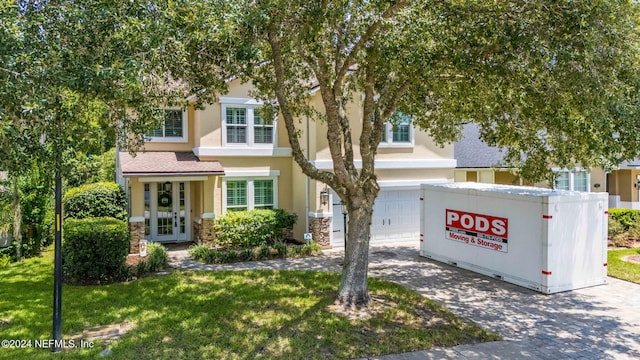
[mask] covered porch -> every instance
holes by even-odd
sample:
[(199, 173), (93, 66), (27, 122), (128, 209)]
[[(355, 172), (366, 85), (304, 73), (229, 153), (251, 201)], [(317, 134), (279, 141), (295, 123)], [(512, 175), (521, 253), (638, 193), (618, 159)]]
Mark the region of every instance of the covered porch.
[(139, 241), (143, 239), (154, 242), (170, 243), (195, 241), (204, 243), (213, 239), (212, 225), (215, 217), (214, 206), (214, 189), (219, 187), (224, 170), (218, 161), (201, 161), (191, 152), (145, 152), (132, 155), (125, 153), (119, 153), (119, 170), (124, 179), (129, 203), (129, 225), (131, 236), (130, 253), (138, 252)]

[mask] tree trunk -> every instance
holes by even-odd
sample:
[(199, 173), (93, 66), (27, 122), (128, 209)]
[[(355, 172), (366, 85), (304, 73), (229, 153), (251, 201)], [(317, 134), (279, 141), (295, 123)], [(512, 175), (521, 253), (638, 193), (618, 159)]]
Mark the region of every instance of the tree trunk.
[(19, 259), (22, 257), (22, 237), (21, 228), (22, 218), (20, 202), (20, 197), (18, 183), (18, 179), (13, 176), (12, 183), (12, 193), (13, 202), (12, 200), (13, 223), (13, 239), (16, 244), (16, 258)]
[(368, 262), (370, 230), (373, 208), (373, 200), (360, 207), (349, 209), (349, 218), (347, 232), (347, 246), (345, 250), (345, 257), (341, 279), (336, 302), (343, 307), (353, 307), (360, 308), (368, 306), (369, 298), (367, 281), (368, 275)]

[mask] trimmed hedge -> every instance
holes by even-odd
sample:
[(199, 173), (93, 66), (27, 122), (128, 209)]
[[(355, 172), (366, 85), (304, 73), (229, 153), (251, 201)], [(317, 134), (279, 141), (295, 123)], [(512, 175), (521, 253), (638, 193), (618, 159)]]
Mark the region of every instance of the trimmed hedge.
[(118, 183), (110, 182), (100, 182), (98, 183), (88, 184), (73, 188), (68, 190), (63, 198), (63, 204), (66, 218), (73, 218), (110, 217), (125, 221), (127, 220), (127, 202), (125, 193)]
[(218, 264), (249, 261), (255, 261), (284, 258), (292, 258), (306, 256), (315, 256), (321, 253), (321, 248), (315, 241), (305, 245), (295, 245), (287, 246), (283, 243), (277, 243), (272, 246), (265, 244), (251, 248), (238, 249), (224, 248), (215, 249), (202, 245), (193, 246), (189, 250), (191, 257), (198, 261), (213, 264)]
[(297, 220), (297, 216), (280, 209), (273, 210), (265, 209), (247, 211), (230, 211), (216, 220), (214, 227), (216, 237), (214, 241), (215, 245), (222, 247), (247, 248), (263, 245), (263, 244), (272, 245), (282, 238), (283, 229), (292, 227)]
[(105, 217), (101, 218), (69, 219), (64, 222), (64, 239), (62, 248), (64, 263), (64, 271), (66, 280), (72, 283), (98, 283), (116, 280), (120, 277), (120, 272), (124, 266), (129, 249), (129, 232), (126, 222), (113, 218)]

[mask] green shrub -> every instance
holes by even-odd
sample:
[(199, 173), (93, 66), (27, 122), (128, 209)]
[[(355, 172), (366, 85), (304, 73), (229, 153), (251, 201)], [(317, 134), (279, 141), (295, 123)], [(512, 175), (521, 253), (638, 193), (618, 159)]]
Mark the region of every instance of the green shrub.
[(64, 241), (62, 246), (65, 276), (68, 281), (75, 283), (110, 281), (121, 277), (120, 272), (124, 266), (129, 249), (129, 234), (126, 222), (112, 218), (103, 217), (103, 218), (69, 219), (64, 222)]
[(197, 245), (190, 248), (189, 252), (192, 258), (198, 261), (213, 264), (219, 264), (243, 261), (255, 261), (280, 258), (292, 258), (302, 256), (315, 256), (321, 254), (321, 248), (315, 241), (305, 245), (293, 245), (287, 246), (282, 243), (271, 246), (264, 244), (250, 248), (235, 249), (229, 248), (210, 248), (204, 245)]
[(625, 231), (624, 227), (620, 222), (616, 220), (609, 216), (608, 221), (608, 234), (609, 238), (613, 239), (615, 237), (624, 233), (625, 233)]
[(283, 228), (294, 226), (297, 216), (280, 209), (272, 210), (261, 210), (241, 211), (235, 212), (231, 211), (217, 219), (214, 228), (216, 235), (215, 243), (219, 246), (226, 247), (252, 247), (264, 244), (272, 245), (277, 240), (281, 239)]
[(190, 252), (191, 257), (199, 261), (205, 261), (206, 256), (209, 252), (210, 248), (204, 245), (195, 245), (188, 248), (189, 254)]
[(117, 183), (109, 182), (102, 182), (98, 183), (88, 184), (68, 190), (63, 199), (63, 204), (66, 218), (110, 217), (126, 221), (127, 219), (127, 203), (125, 194), (121, 187)]
[(0, 269), (6, 267), (11, 263), (12, 259), (10, 255), (6, 254), (0, 254)]
[(145, 262), (147, 263), (149, 272), (155, 272), (163, 269), (168, 267), (168, 257), (167, 252), (165, 247), (159, 244), (155, 243), (148, 243), (147, 248), (147, 257)]
[(609, 214), (609, 218), (613, 219), (620, 223), (623, 227), (625, 231), (629, 231), (632, 225), (640, 220), (640, 210), (627, 209), (619, 208), (612, 208), (608, 210)]

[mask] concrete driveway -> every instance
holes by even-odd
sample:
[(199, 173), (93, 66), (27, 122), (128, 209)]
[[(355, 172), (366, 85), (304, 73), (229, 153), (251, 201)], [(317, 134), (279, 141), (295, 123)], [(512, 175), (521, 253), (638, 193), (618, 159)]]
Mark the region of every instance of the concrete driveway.
[[(455, 314), (500, 334), (505, 341), (461, 346), (378, 357), (386, 360), (403, 359), (640, 359), (640, 285), (610, 278), (607, 285), (599, 286), (550, 295), (545, 295), (495, 279), (424, 258), (419, 256), (419, 245), (415, 243), (399, 243), (394, 245), (370, 247), (370, 276), (393, 281), (415, 290), (421, 294), (442, 304)], [(220, 265), (206, 265), (190, 260), (184, 250), (169, 252), (171, 265), (177, 268), (200, 270), (263, 269), (300, 269), (337, 272), (341, 270), (342, 250), (326, 250), (321, 257), (290, 260), (280, 260)]]

